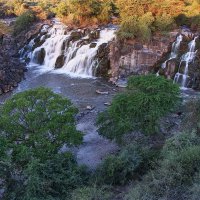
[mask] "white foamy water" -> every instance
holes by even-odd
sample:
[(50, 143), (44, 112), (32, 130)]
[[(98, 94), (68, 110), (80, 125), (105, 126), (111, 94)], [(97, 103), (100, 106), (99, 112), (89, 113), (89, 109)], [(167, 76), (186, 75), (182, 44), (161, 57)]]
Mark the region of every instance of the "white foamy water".
[[(195, 50), (196, 48), (196, 41), (198, 37), (195, 37), (188, 45), (188, 52), (183, 55), (182, 55), (179, 67), (179, 69), (175, 76), (174, 81), (175, 82), (177, 83), (180, 82), (179, 80), (181, 79), (181, 86), (183, 89), (187, 87), (187, 81), (189, 77), (188, 73), (189, 69), (189, 64), (193, 62), (196, 56), (197, 51)], [(184, 65), (184, 69), (183, 73), (181, 73), (181, 69), (182, 65)]]
[[(66, 27), (62, 24), (58, 22), (54, 22), (56, 23), (50, 28), (44, 26), (41, 31), (43, 33), (47, 32), (48, 37), (41, 33), (40, 41), (45, 40), (45, 42), (40, 46), (34, 49), (34, 51), (30, 51), (27, 56), (30, 60), (29, 67), (36, 67), (39, 73), (50, 72), (52, 73), (67, 74), (73, 77), (81, 77), (86, 78), (95, 76), (95, 72), (98, 67), (97, 53), (100, 46), (105, 43), (107, 44), (110, 41), (115, 37), (115, 30), (110, 28), (106, 28), (100, 31), (100, 35), (99, 39), (88, 42), (88, 35), (84, 35), (78, 40), (73, 42), (69, 39), (72, 32), (66, 32)], [(63, 54), (64, 60), (64, 64), (60, 69), (55, 69), (57, 58)], [(44, 61), (38, 65), (38, 56), (41, 51), (45, 52)], [(30, 50), (35, 44), (34, 39), (27, 45)], [(93, 43), (93, 48), (91, 48), (91, 43)]]
[(176, 40), (172, 45), (172, 50), (169, 57), (162, 65), (162, 67), (163, 69), (167, 67), (167, 63), (171, 60), (177, 58), (178, 53), (180, 46), (181, 43), (183, 39), (183, 37), (184, 36), (180, 35), (176, 38)]

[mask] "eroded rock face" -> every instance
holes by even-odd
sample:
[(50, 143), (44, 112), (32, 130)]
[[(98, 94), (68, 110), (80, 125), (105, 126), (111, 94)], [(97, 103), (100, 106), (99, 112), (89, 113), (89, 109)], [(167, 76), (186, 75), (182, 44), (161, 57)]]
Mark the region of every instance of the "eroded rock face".
[[(24, 73), (26, 70), (25, 66), (21, 63), (20, 62), (18, 58), (16, 58), (9, 54), (9, 49), (6, 49), (2, 46), (0, 46), (0, 94), (6, 93), (12, 90), (13, 90), (14, 87), (17, 87), (19, 82), (23, 79)], [(10, 48), (13, 48), (13, 46), (10, 46)], [(10, 51), (13, 53), (14, 51), (15, 50)], [(8, 47), (8, 45), (5, 46)]]
[(97, 64), (98, 66), (96, 70), (96, 76), (101, 77), (106, 77), (108, 76), (108, 72), (110, 68), (109, 51), (109, 44), (105, 43), (104, 43), (100, 45), (97, 52), (97, 56), (96, 57), (98, 62)]
[[(186, 32), (181, 31), (179, 35), (183, 37), (182, 38), (179, 49), (178, 50), (174, 56), (173, 49), (174, 45), (171, 45), (171, 47), (168, 53), (163, 54), (162, 58), (156, 62), (156, 63), (153, 67), (153, 72), (159, 72), (159, 75), (165, 76), (166, 78), (174, 80), (177, 83), (182, 87), (192, 88), (196, 90), (200, 90), (200, 59), (199, 61), (200, 55), (200, 38), (198, 37), (198, 33)], [(170, 58), (172, 54), (174, 57)], [(165, 62), (164, 67), (163, 66), (163, 62), (164, 64)]]
[(18, 41), (10, 35), (1, 35), (0, 38), (0, 95), (4, 93), (6, 93), (12, 90), (16, 87), (17, 87), (19, 82), (23, 79), (24, 75), (24, 73), (26, 70), (25, 64), (22, 64), (19, 59), (18, 48)]
[(169, 52), (169, 48), (172, 43), (174, 40), (177, 34), (177, 32), (172, 32), (174, 33), (171, 33), (167, 36), (154, 36), (150, 42), (148, 43), (143, 43), (136, 40), (119, 41), (115, 41), (111, 43), (110, 48), (110, 64), (111, 68), (110, 73), (112, 82), (116, 82), (117, 79), (121, 77), (126, 77), (132, 74), (136, 74), (138, 75), (142, 74), (146, 74), (152, 71), (152, 67), (162, 58), (163, 54)]

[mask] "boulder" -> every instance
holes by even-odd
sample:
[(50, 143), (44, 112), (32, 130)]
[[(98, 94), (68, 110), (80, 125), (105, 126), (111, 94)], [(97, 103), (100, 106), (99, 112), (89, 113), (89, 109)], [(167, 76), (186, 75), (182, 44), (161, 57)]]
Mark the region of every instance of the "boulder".
[(90, 44), (90, 48), (95, 48), (97, 45), (97, 43), (94, 43), (94, 42)]
[(107, 56), (108, 50), (107, 46), (108, 48), (108, 44), (106, 43), (104, 43), (100, 45), (98, 49), (97, 56), (98, 54), (98, 58), (104, 58), (102, 57)]
[(56, 60), (55, 67), (56, 69), (61, 68), (62, 68), (65, 62), (65, 56), (64, 55), (60, 55)]
[(46, 53), (44, 48), (41, 48), (36, 54), (36, 60), (38, 64), (42, 65), (44, 61)]
[(73, 31), (70, 36), (70, 37), (72, 41), (76, 41), (82, 38), (80, 37), (83, 37), (83, 33), (79, 31)]
[(90, 42), (91, 41), (96, 40), (100, 38), (100, 30), (93, 30), (95, 31), (90, 31), (88, 35), (89, 37)]

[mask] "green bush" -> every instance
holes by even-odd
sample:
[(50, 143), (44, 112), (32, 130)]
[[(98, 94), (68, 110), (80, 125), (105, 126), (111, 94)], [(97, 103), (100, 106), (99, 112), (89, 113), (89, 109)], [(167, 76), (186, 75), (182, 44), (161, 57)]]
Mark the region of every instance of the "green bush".
[(199, 200), (200, 194), (200, 173), (197, 173), (196, 177), (195, 175), (194, 181), (192, 185), (189, 189), (189, 193), (188, 197), (185, 198), (193, 200)]
[(127, 156), (129, 157), (125, 157), (122, 155), (116, 156), (112, 156), (112, 155), (106, 158), (100, 170), (100, 176), (103, 180), (104, 183), (109, 184), (114, 184), (112, 185), (119, 184), (123, 184), (127, 182), (127, 180), (133, 178), (133, 176), (137, 174), (137, 171), (142, 161), (142, 160), (141, 156), (136, 153), (138, 152), (134, 152), (134, 154)]
[(4, 199), (13, 199), (20, 200), (24, 199), (27, 200), (40, 199), (45, 200), (54, 199), (63, 200), (70, 197), (72, 191), (78, 187), (83, 186), (86, 182), (88, 178), (88, 173), (84, 167), (79, 167), (71, 153), (53, 155), (50, 159), (44, 162), (37, 160), (30, 161), (26, 169), (23, 169), (23, 171), (15, 171), (17, 166), (13, 166), (14, 163), (6, 164), (2, 165), (2, 162), (0, 165), (1, 172), (0, 173), (1, 177), (5, 177), (6, 174), (8, 177), (4, 179), (6, 183), (2, 186), (6, 189), (4, 195)]
[(85, 187), (74, 190), (72, 196), (72, 200), (110, 200), (112, 195), (107, 189), (108, 188), (103, 187), (96, 186), (92, 187)]
[(152, 13), (149, 12), (143, 15), (144, 16), (139, 17), (135, 15), (130, 16), (125, 18), (121, 23), (121, 25), (117, 35), (119, 39), (125, 39), (138, 38), (144, 41), (146, 41), (150, 40), (152, 32), (151, 30), (151, 26), (154, 20)]
[[(196, 191), (196, 187), (194, 183), (196, 176), (200, 171), (200, 145), (199, 140), (199, 136), (194, 133), (192, 135), (188, 134), (188, 138), (189, 142), (187, 142), (186, 135), (185, 133), (178, 135), (168, 141), (164, 147), (163, 152), (163, 159), (158, 162), (155, 169), (144, 176), (143, 180), (136, 185), (129, 193), (127, 196), (127, 200), (138, 199), (151, 199), (153, 200), (166, 198), (169, 199), (191, 199), (191, 195), (195, 195)], [(188, 194), (189, 188), (192, 187), (195, 192)], [(187, 194), (190, 197), (186, 198)]]
[(156, 17), (155, 21), (153, 25), (155, 26), (156, 30), (163, 31), (167, 31), (171, 30), (173, 26), (172, 26), (174, 22), (174, 20), (172, 16), (166, 13), (164, 13), (161, 15), (156, 16)]
[(117, 155), (111, 155), (107, 157), (97, 171), (97, 176), (96, 176), (98, 184), (99, 183), (115, 185), (122, 185), (126, 183), (130, 180), (136, 178), (138, 178), (140, 174), (144, 173), (145, 170), (150, 167), (150, 159), (153, 159), (153, 155), (151, 150), (146, 148), (142, 148), (135, 144), (131, 144), (122, 149)]
[(194, 131), (190, 133), (188, 132), (184, 132), (180, 134), (176, 135), (173, 137), (167, 140), (163, 148), (162, 152), (163, 156), (164, 156), (170, 152), (180, 151), (185, 148), (193, 146), (198, 146), (200, 143), (200, 138), (195, 131)]
[(18, 17), (17, 17), (14, 27), (14, 35), (18, 35), (21, 32), (25, 30), (29, 30), (28, 29), (32, 23), (36, 20), (36, 17), (32, 11), (28, 11), (24, 13)]
[(184, 129), (193, 130), (197, 131), (200, 135), (200, 98), (196, 98), (198, 99), (194, 99), (187, 102), (185, 106), (186, 110), (185, 111), (185, 117), (183, 121), (182, 126)]
[(110, 139), (116, 139), (120, 142), (124, 134), (130, 133), (137, 130), (141, 131), (148, 135), (158, 132), (159, 128), (159, 122), (160, 118), (167, 114), (171, 109), (175, 107), (179, 99), (179, 89), (178, 85), (173, 84), (173, 82), (162, 77), (157, 77), (154, 75), (148, 75), (146, 76), (133, 76), (129, 78), (128, 84), (128, 88), (126, 92), (116, 96), (108, 110), (100, 114), (97, 120), (98, 129), (100, 134)]

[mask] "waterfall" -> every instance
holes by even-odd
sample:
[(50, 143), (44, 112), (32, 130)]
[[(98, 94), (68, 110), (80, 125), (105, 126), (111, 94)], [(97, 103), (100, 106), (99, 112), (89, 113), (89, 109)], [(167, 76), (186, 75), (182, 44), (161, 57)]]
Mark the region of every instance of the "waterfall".
[(183, 37), (184, 36), (180, 35), (176, 38), (176, 40), (172, 45), (172, 49), (169, 57), (162, 65), (163, 70), (165, 68), (166, 68), (168, 61), (172, 60), (173, 59), (177, 58), (179, 49), (180, 47), (180, 45), (183, 39)]
[[(179, 67), (179, 69), (174, 78), (174, 82), (179, 83), (181, 78), (181, 87), (183, 88), (187, 87), (187, 81), (189, 77), (188, 75), (189, 65), (189, 64), (193, 62), (196, 56), (196, 52), (198, 52), (194, 49), (196, 49), (196, 41), (198, 37), (195, 37), (188, 45), (188, 52), (183, 55), (182, 55)], [(181, 73), (181, 68), (183, 64), (184, 68), (183, 73)]]
[[(46, 71), (50, 71), (56, 73), (64, 73), (72, 76), (89, 77), (95, 76), (95, 72), (97, 68), (99, 63), (98, 56), (98, 52), (102, 45), (106, 44), (110, 41), (115, 37), (115, 29), (111, 28), (97, 29), (93, 31), (84, 30), (68, 31), (66, 26), (61, 23), (56, 21), (52, 27), (44, 26), (37, 37), (30, 41), (28, 45), (21, 50), (21, 54), (23, 58), (28, 58), (30, 61), (29, 66), (39, 65), (39, 70), (43, 72)], [(35, 43), (39, 41), (39, 45)]]

